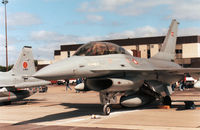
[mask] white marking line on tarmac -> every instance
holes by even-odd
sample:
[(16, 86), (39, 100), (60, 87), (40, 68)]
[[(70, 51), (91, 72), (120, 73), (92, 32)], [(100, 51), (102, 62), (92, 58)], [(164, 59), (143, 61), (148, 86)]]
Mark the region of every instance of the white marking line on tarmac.
[(82, 119), (76, 119), (64, 121), (59, 121), (58, 123), (54, 123), (54, 125), (57, 125), (69, 123), (79, 122), (85, 120), (89, 120), (86, 118)]
[(141, 110), (128, 110), (126, 111), (122, 111), (112, 112), (110, 115), (114, 116), (112, 115), (116, 116), (114, 115), (125, 114), (131, 112), (143, 111)]
[[(87, 123), (92, 124), (93, 124), (99, 121), (105, 120), (106, 119), (111, 118), (124, 114), (132, 112), (142, 111), (140, 110), (128, 110), (126, 111), (122, 111), (112, 112), (109, 116), (95, 115), (100, 118), (95, 119), (91, 119), (91, 116), (88, 115), (87, 117), (83, 118), (74, 119), (62, 120), (57, 120), (55, 123), (54, 120), (52, 124), (52, 122), (47, 122), (35, 123), (33, 124), (44, 125), (51, 125), (51, 124), (55, 125), (59, 125), (72, 123), (84, 121), (88, 120), (89, 122)], [(12, 123), (16, 123), (19, 121), (10, 121), (0, 120), (1, 123), (9, 123), (14, 124)]]
[(82, 118), (78, 119), (73, 119), (63, 120), (59, 120), (47, 122), (35, 123), (38, 125), (43, 125), (47, 126), (52, 125), (59, 125), (66, 124), (64, 125), (71, 123), (78, 122), (86, 120), (88, 120), (88, 118)]
[(83, 121), (89, 121), (85, 124), (95, 124), (95, 123), (106, 119), (111, 118), (124, 114), (132, 112), (142, 111), (140, 110), (128, 110), (126, 111), (121, 111), (113, 112), (108, 116), (96, 115), (97, 117), (97, 119), (91, 119), (91, 116), (89, 115), (85, 117), (76, 119), (69, 119), (65, 120), (67, 119), (53, 121), (47, 122), (33, 123), (39, 125), (43, 125), (47, 126), (48, 125), (53, 125), (51, 124), (56, 125), (66, 125), (70, 123), (77, 123)]
[(139, 110), (126, 110), (128, 111), (124, 111), (112, 112), (109, 116), (95, 115), (100, 118), (95, 119), (91, 119), (91, 117), (89, 114), (87, 117), (75, 119), (59, 120), (58, 119), (55, 123), (54, 121), (48, 122), (37, 123), (35, 124), (42, 125), (53, 125), (51, 124), (56, 125), (60, 125), (65, 124), (66, 126), (66, 124), (84, 121), (90, 121), (86, 124), (93, 124), (99, 121), (100, 121), (110, 118), (123, 114), (126, 114), (127, 113), (141, 111)]

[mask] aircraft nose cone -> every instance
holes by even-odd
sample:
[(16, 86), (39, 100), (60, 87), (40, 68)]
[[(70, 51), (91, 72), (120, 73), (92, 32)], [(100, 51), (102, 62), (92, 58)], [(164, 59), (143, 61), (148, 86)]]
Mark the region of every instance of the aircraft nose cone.
[(69, 77), (73, 76), (73, 67), (69, 62), (65, 61), (62, 61), (49, 65), (48, 66), (43, 68), (34, 74), (33, 77), (46, 80), (51, 80), (66, 79), (71, 78)]
[[(45, 68), (43, 69), (42, 69), (37, 72), (33, 75), (33, 77), (41, 79), (45, 79), (50, 76), (52, 75), (50, 71), (48, 71), (50, 70)], [(47, 68), (49, 68), (48, 66)]]

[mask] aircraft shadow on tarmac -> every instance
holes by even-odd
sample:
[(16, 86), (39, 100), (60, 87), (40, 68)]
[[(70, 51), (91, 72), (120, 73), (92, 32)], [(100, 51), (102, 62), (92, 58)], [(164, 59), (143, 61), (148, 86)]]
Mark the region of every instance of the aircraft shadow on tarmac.
[[(63, 109), (76, 108), (77, 110), (65, 112), (53, 114), (49, 115), (34, 119), (21, 122), (12, 125), (20, 125), (34, 123), (46, 122), (60, 120), (65, 119), (69, 119), (74, 117), (78, 117), (91, 115), (93, 114), (98, 115), (102, 115), (102, 105), (100, 104), (92, 104), (70, 103), (61, 103), (56, 105), (61, 105), (67, 107)], [(138, 108), (116, 108), (112, 109), (112, 112), (120, 111), (135, 110), (153, 109), (158, 109), (158, 105), (157, 103), (153, 103), (153, 104), (146, 105), (142, 107)], [(182, 110), (186, 110), (184, 105), (174, 105), (170, 108), (178, 108), (175, 110), (179, 111)], [(196, 107), (200, 107), (200, 105), (196, 105)]]
[[(181, 111), (190, 110), (194, 110), (192, 109), (187, 109), (186, 110), (185, 105), (172, 105), (171, 108), (176, 108), (176, 111)], [(196, 109), (198, 107), (200, 107), (200, 105), (195, 105)]]
[[(78, 103), (80, 104), (72, 103), (60, 103), (62, 104), (58, 104), (56, 105), (61, 105), (67, 107), (63, 109), (76, 108), (77, 110), (66, 112), (59, 113), (53, 114), (38, 118), (34, 119), (21, 122), (14, 124), (12, 125), (20, 125), (32, 123), (46, 122), (60, 120), (65, 119), (69, 119), (74, 117), (78, 117), (92, 115), (92, 114), (99, 115), (103, 115), (102, 108), (104, 107), (100, 104), (87, 104), (83, 103), (85, 104)], [(127, 109), (123, 108), (121, 109), (113, 109), (113, 113), (115, 111), (121, 111), (132, 110), (136, 110), (132, 108), (133, 109)]]
[[(180, 111), (189, 110), (197, 109), (195, 108), (200, 107), (199, 103), (200, 101), (200, 100), (190, 100), (194, 102), (192, 103), (193, 105), (188, 108), (186, 108), (185, 102), (187, 101), (181, 100), (173, 100), (172, 102), (176, 103), (177, 102), (181, 102), (184, 104), (174, 104), (170, 107), (172, 108), (176, 108), (176, 111)], [(195, 104), (198, 102), (198, 105)]]
[(102, 112), (102, 106), (99, 104), (75, 104), (67, 103), (63, 103), (59, 105), (66, 106), (66, 108), (64, 109), (74, 108), (78, 109), (77, 110), (66, 112), (59, 113), (53, 114), (38, 118), (34, 119), (21, 122), (14, 124), (15, 125), (21, 125), (25, 124), (34, 123), (44, 122), (60, 120), (65, 119), (70, 119), (70, 118), (83, 116), (95, 114), (101, 114)]

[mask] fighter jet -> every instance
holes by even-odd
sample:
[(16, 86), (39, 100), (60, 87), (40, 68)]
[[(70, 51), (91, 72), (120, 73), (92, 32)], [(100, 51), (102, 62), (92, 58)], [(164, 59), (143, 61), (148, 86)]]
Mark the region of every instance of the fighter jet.
[[(171, 100), (170, 95), (172, 91), (170, 85), (183, 78), (184, 73), (189, 73), (193, 76), (199, 76), (200, 69), (188, 68), (183, 68), (174, 62), (175, 55), (175, 51), (177, 35), (178, 22), (173, 19), (171, 24), (162, 46), (160, 50), (156, 55), (149, 59), (145, 59), (134, 57), (123, 48), (114, 44), (106, 42), (92, 42), (84, 45), (77, 50), (74, 56), (50, 65), (44, 68), (37, 72), (34, 76), (35, 77), (48, 80), (54, 79), (60, 79), (81, 78), (85, 79), (84, 83), (77, 85), (76, 89), (80, 90), (85, 91), (91, 90), (99, 92), (101, 104), (104, 105), (103, 110), (104, 114), (109, 115), (111, 111), (111, 104), (115, 104), (119, 102), (122, 106), (129, 107), (138, 107), (152, 102), (156, 100), (166, 105), (171, 105)], [(116, 99), (120, 95), (120, 100)]]
[(50, 82), (48, 81), (37, 79), (33, 77), (30, 77), (36, 72), (35, 68), (34, 61), (32, 53), (32, 48), (27, 46), (25, 46), (22, 50), (22, 51), (16, 63), (10, 71), (6, 72), (0, 72), (0, 103), (9, 104), (13, 101), (15, 101), (23, 99), (32, 95), (33, 93), (32, 91), (26, 90), (24, 89), (29, 88), (43, 86), (50, 84)]

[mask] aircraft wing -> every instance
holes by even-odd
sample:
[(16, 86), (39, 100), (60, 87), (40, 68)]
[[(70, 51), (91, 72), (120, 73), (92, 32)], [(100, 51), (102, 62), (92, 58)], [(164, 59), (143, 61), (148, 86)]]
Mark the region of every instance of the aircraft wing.
[(164, 72), (176, 74), (182, 74), (186, 73), (195, 74), (200, 74), (200, 68), (177, 68), (179, 69), (175, 68), (172, 68), (168, 69), (162, 69), (154, 70), (160, 72)]
[(142, 73), (151, 73), (155, 72), (160, 73), (165, 73), (178, 74), (182, 74), (187, 73), (192, 74), (196, 74), (200, 75), (200, 68), (177, 68), (161, 69), (134, 69), (130, 68), (122, 69), (116, 69), (112, 68), (114, 69), (101, 69), (103, 70), (98, 69), (90, 70), (93, 72), (100, 72), (104, 73), (102, 72), (118, 73), (123, 72)]
[(90, 69), (90, 71), (95, 72), (152, 72), (155, 70), (153, 69), (149, 69), (139, 68), (135, 69), (137, 68), (127, 67), (121, 68), (123, 67), (118, 68), (120, 67), (116, 67), (110, 66), (112, 67), (106, 67), (108, 68), (103, 67), (105, 68), (102, 68), (98, 67), (100, 68)]
[(13, 87), (14, 88), (28, 88), (41, 86), (50, 84), (50, 82), (48, 81), (38, 81), (36, 82), (24, 82), (10, 85), (1, 84), (0, 87), (9, 88)]
[(184, 75), (185, 73), (189, 73), (192, 77), (196, 79), (200, 78), (200, 68), (181, 68), (177, 69), (173, 69), (161, 70), (156, 70), (159, 74), (159, 72), (164, 73), (162, 72), (167, 73), (178, 75)]

